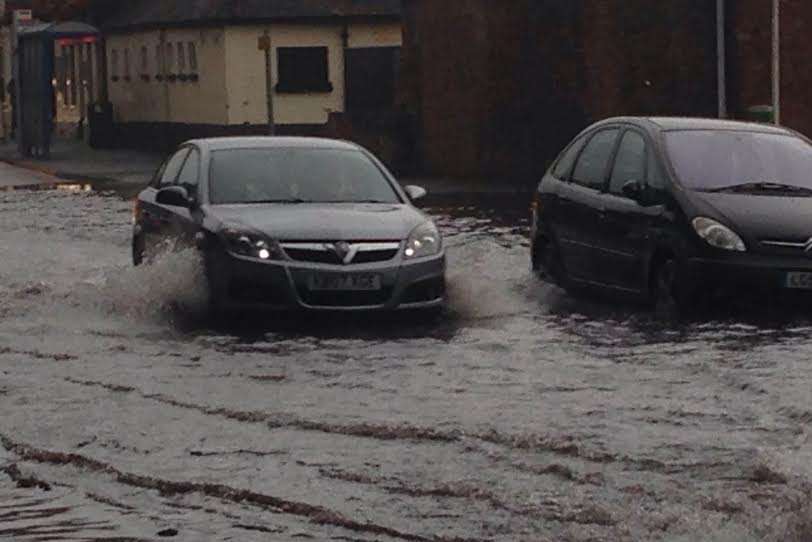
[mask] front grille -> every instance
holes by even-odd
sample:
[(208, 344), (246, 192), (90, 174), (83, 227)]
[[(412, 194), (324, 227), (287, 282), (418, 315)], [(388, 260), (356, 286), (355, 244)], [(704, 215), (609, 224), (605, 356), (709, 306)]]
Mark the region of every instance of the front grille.
[(393, 259), (398, 255), (398, 250), (397, 248), (393, 250), (374, 250), (358, 252), (352, 262), (354, 264), (370, 263), (385, 262)]
[(322, 250), (315, 250), (295, 248), (290, 248), (286, 247), (284, 249), (289, 258), (296, 261), (312, 263), (320, 263), (338, 265), (344, 264), (343, 262), (334, 251)]
[(245, 280), (240, 280), (236, 279), (230, 282), (228, 289), (228, 294), (230, 298), (239, 303), (280, 306), (287, 305), (290, 301), (286, 291), (280, 289), (278, 283), (268, 283), (263, 281)]
[(379, 291), (365, 292), (343, 291), (312, 291), (302, 287), (299, 292), (301, 298), (304, 303), (310, 306), (319, 307), (367, 307), (384, 305), (390, 300), (393, 292), (393, 288), (385, 288)]
[(400, 242), (346, 243), (336, 242), (336, 243), (328, 242), (324, 243), (286, 243), (281, 246), (291, 260), (300, 262), (336, 265), (347, 265), (386, 262), (395, 259), (400, 249)]
[(812, 239), (807, 241), (793, 240), (765, 240), (760, 243), (761, 247), (770, 253), (791, 256), (805, 256), (812, 257)]
[(444, 277), (439, 277), (418, 282), (410, 286), (403, 295), (402, 303), (408, 304), (413, 303), (430, 302), (441, 298), (445, 295), (446, 287)]

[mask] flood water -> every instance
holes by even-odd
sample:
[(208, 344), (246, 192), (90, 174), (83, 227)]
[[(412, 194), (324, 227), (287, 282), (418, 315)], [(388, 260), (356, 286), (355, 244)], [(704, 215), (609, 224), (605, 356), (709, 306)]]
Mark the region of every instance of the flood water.
[(724, 313), (684, 323), (657, 322), (645, 309), (610, 301), (577, 300), (533, 278), (528, 269), (526, 198), (509, 196), (435, 200), (428, 205), (445, 232), (449, 253), (451, 299), (448, 314), (436, 322), (390, 318), (309, 317), (283, 321), (262, 314), (224, 323), (205, 318), (201, 270), (193, 253), (170, 255), (148, 268), (132, 269), (129, 260), (131, 205), (117, 194), (78, 189), (0, 192), (0, 539), (77, 541), (148, 540), (536, 541), (697, 540), (812, 540), (812, 322), (802, 314)]

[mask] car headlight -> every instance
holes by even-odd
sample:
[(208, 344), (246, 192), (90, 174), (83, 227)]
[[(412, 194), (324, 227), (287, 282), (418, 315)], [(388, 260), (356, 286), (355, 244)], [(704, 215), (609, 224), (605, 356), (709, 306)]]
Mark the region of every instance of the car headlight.
[(260, 234), (230, 229), (223, 231), (223, 237), (226, 243), (227, 250), (234, 254), (265, 261), (272, 260), (278, 260), (283, 258), (282, 251), (277, 242), (266, 238)]
[(746, 245), (739, 235), (726, 226), (712, 219), (703, 217), (700, 217), (693, 220), (692, 224), (697, 234), (710, 245), (720, 249), (737, 252), (746, 252)]
[(433, 256), (439, 254), (442, 248), (442, 238), (436, 226), (432, 222), (427, 222), (414, 229), (408, 238), (404, 254), (407, 259), (412, 259)]

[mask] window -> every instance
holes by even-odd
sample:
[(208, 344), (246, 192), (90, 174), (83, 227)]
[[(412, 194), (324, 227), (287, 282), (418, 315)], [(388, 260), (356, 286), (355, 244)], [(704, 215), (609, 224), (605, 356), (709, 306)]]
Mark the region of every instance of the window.
[(141, 51), (141, 74), (144, 75), (148, 74), (149, 70), (148, 50), (146, 46), (142, 46)]
[(162, 74), (164, 66), (164, 61), (162, 53), (162, 48), (161, 44), (157, 44), (155, 48), (155, 64), (158, 74)]
[(172, 43), (166, 43), (165, 48), (165, 66), (167, 71), (171, 73), (174, 69), (174, 48)]
[(177, 184), (186, 188), (192, 197), (196, 196), (200, 170), (200, 152), (196, 149), (192, 149), (189, 154), (187, 159), (181, 171), (177, 180)]
[(573, 182), (592, 188), (599, 189), (603, 188), (610, 158), (613, 152), (619, 129), (608, 129), (599, 132), (593, 136), (582, 152), (575, 167), (572, 178)]
[(687, 188), (698, 190), (712, 190), (750, 182), (762, 182), (779, 183), (812, 189), (812, 145), (800, 138), (787, 135), (740, 131), (724, 131), (696, 130), (666, 132), (667, 150), (678, 179)]
[(194, 43), (190, 42), (188, 46), (189, 70), (193, 73), (196, 73), (198, 70), (196, 47)]
[(185, 72), (186, 68), (186, 60), (185, 47), (184, 43), (180, 42), (176, 44), (177, 46), (178, 68), (179, 72)]
[(113, 81), (117, 81), (119, 77), (119, 52), (117, 49), (113, 49), (111, 53), (111, 68), (110, 68), (112, 79)]
[(131, 76), (130, 54), (129, 47), (124, 50), (124, 80), (130, 80)]
[(666, 184), (662, 169), (655, 153), (651, 149), (648, 153), (647, 181), (648, 187), (655, 190), (660, 190), (664, 189)]
[(245, 203), (275, 201), (339, 202), (364, 202), (401, 203), (392, 185), (377, 165), (362, 152), (327, 149), (303, 149), (240, 149), (216, 151), (212, 155), (209, 177), (210, 201), (214, 204)]
[(622, 189), (625, 184), (630, 181), (636, 181), (642, 184), (646, 182), (646, 144), (644, 138), (637, 132), (630, 130), (624, 134), (619, 147), (612, 174), (610, 181), (610, 193), (618, 195), (622, 195)]
[(160, 187), (165, 187), (174, 184), (189, 152), (189, 148), (184, 148), (177, 152), (167, 163), (160, 180)]
[(327, 93), (332, 92), (333, 88), (329, 80), (328, 57), (328, 47), (284, 47), (277, 49), (278, 61), (278, 75), (279, 81), (276, 87), (277, 92), (284, 93), (301, 93), (316, 92)]
[(583, 137), (573, 143), (569, 148), (564, 151), (553, 169), (553, 176), (561, 180), (567, 180), (568, 176), (572, 170), (572, 167), (587, 138)]

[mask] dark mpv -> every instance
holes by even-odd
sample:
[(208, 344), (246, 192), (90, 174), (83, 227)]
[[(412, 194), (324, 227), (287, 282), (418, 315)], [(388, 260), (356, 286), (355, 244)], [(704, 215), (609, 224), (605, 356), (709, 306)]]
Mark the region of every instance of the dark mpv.
[(649, 300), (660, 308), (687, 308), (701, 296), (724, 290), (734, 295), (756, 291), (787, 292), (812, 289), (812, 142), (793, 131), (775, 126), (706, 119), (660, 118), (614, 118), (595, 124), (583, 132), (564, 150), (539, 185), (533, 206), (532, 261), (535, 270), (564, 288), (596, 286)]

